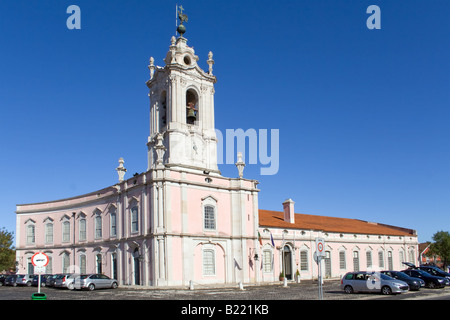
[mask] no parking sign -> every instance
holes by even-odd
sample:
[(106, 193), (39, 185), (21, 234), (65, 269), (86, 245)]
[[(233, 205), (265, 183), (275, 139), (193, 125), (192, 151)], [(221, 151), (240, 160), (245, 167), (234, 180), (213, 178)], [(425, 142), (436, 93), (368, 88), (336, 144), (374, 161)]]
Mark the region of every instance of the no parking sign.
[(325, 242), (323, 238), (316, 238), (316, 252), (318, 257), (325, 257)]
[(33, 270), (37, 273), (43, 273), (45, 272), (45, 268), (48, 264), (49, 263), (49, 259), (47, 255), (45, 253), (39, 252), (32, 256), (31, 261), (36, 270)]

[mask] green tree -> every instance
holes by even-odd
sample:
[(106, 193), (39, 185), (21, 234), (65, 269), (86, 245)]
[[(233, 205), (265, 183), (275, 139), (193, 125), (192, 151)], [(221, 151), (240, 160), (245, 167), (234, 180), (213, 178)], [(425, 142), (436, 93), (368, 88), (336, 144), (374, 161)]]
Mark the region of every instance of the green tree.
[(444, 270), (448, 265), (450, 261), (450, 236), (449, 232), (445, 231), (439, 231), (434, 234), (432, 238), (434, 242), (430, 245), (430, 254), (433, 255), (439, 256), (444, 265)]
[(15, 249), (13, 246), (13, 237), (14, 239), (13, 233), (8, 231), (4, 228), (0, 228), (0, 272), (4, 270), (15, 269)]

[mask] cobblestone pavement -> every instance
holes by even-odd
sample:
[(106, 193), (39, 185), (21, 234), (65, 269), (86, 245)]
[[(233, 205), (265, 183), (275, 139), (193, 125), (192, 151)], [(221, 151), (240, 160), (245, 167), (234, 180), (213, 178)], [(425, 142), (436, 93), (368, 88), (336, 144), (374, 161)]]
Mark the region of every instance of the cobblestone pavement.
[[(162, 289), (122, 286), (116, 289), (85, 291), (49, 288), (42, 288), (41, 291), (47, 295), (47, 300), (113, 300), (117, 301), (134, 300), (245, 300), (318, 300), (318, 287), (317, 282), (309, 281), (303, 281), (299, 284), (290, 282), (286, 288), (280, 283), (261, 286), (244, 286), (244, 290), (240, 290), (238, 286), (213, 288), (197, 286), (192, 291), (186, 288), (170, 289)], [(423, 288), (418, 292), (410, 292), (403, 294), (391, 296), (384, 296), (380, 294), (346, 294), (341, 290), (339, 281), (325, 281), (323, 288), (324, 300), (365, 300), (378, 299), (383, 300), (426, 299), (437, 298), (447, 299), (450, 294), (450, 288), (438, 289), (429, 289)], [(38, 292), (36, 287), (8, 287), (2, 286), (0, 290), (0, 300), (31, 300), (31, 293)]]

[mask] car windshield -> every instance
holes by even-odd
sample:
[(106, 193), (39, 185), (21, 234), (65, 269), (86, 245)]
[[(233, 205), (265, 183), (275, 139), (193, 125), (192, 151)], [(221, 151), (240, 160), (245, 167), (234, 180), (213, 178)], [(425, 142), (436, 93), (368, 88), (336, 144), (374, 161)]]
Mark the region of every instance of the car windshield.
[(393, 278), (381, 273), (380, 276), (381, 274), (381, 279), (386, 280), (393, 280)]
[(402, 272), (396, 272), (395, 275), (397, 277), (400, 279), (406, 279), (410, 277), (406, 274)]
[(18, 278), (24, 278), (26, 276), (24, 275), (17, 275)]

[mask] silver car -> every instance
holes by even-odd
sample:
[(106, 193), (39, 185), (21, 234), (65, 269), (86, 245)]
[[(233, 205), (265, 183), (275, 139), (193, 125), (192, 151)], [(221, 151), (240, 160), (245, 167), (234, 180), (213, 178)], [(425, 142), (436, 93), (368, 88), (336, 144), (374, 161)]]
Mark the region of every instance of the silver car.
[(16, 285), (27, 286), (29, 286), (28, 287), (32, 285), (33, 277), (33, 275), (29, 274), (18, 274), (16, 280)]
[(105, 275), (101, 274), (87, 274), (85, 275), (81, 275), (77, 280), (75, 284), (76, 288), (92, 290), (104, 288), (110, 288), (114, 289), (118, 287), (118, 281), (114, 279), (112, 279)]
[(388, 276), (378, 272), (349, 272), (342, 278), (341, 283), (341, 289), (347, 293), (360, 292), (380, 292), (385, 295), (408, 292), (409, 288), (408, 284), (406, 282), (392, 278)]
[(75, 278), (73, 274), (59, 274), (56, 278), (55, 282), (54, 283), (54, 287), (59, 288), (63, 288), (74, 289), (74, 282)]

